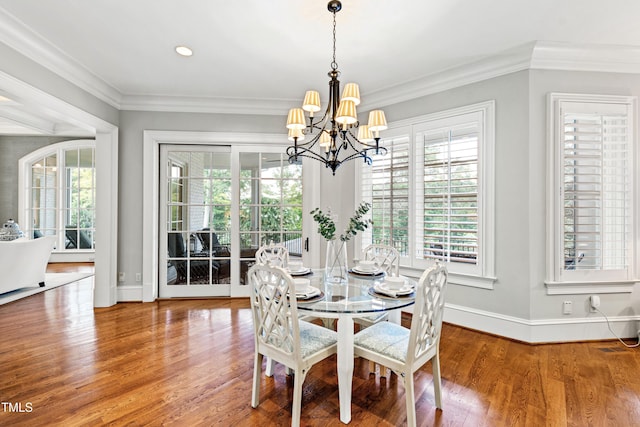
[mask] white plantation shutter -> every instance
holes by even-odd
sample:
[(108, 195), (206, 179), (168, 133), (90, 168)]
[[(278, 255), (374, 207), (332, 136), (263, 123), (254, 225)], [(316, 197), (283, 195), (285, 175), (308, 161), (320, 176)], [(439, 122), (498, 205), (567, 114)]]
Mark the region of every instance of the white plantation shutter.
[(363, 200), (371, 203), (370, 217), (373, 221), (373, 225), (363, 232), (362, 248), (373, 243), (390, 245), (396, 248), (403, 257), (408, 255), (408, 250), (409, 187), (409, 137), (405, 135), (400, 137), (382, 139), (382, 145), (388, 149), (387, 155), (375, 157), (372, 165), (363, 169), (361, 181), (361, 188)]
[(478, 256), (478, 168), (479, 133), (478, 122), (472, 121), (445, 128), (417, 133), (418, 146), (423, 150), (422, 156), (417, 156), (419, 163), (416, 168), (423, 171), (421, 186), (424, 192), (419, 199), (422, 223), (422, 235), (417, 237), (421, 244), (423, 257), (451, 262), (477, 264)]
[(381, 142), (389, 150), (387, 156), (376, 156), (371, 166), (361, 165), (359, 176), (362, 200), (372, 203), (373, 226), (366, 230), (359, 241), (362, 248), (371, 243), (391, 244), (401, 252), (401, 268), (426, 269), (437, 259), (445, 262), (449, 271), (450, 282), (492, 290), (495, 279), (495, 187), (494, 183), (495, 101), (489, 101), (437, 112), (391, 124)]
[(563, 227), (564, 271), (579, 270), (626, 270), (629, 266), (631, 219), (631, 144), (630, 121), (626, 105), (612, 104), (587, 104), (566, 102), (561, 104), (562, 137)]

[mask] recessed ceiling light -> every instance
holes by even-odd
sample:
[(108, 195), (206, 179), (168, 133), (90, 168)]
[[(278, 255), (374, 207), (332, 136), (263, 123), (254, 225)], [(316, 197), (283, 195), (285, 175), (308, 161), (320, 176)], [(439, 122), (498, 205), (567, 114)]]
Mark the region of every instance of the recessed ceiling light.
[(177, 46), (175, 49), (178, 54), (182, 56), (188, 57), (193, 55), (193, 51), (188, 47), (184, 46)]

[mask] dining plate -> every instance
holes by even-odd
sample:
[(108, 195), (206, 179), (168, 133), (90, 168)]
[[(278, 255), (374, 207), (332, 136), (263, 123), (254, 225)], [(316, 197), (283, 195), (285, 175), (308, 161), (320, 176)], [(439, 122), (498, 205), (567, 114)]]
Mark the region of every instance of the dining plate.
[(410, 285), (406, 285), (399, 289), (391, 289), (383, 283), (376, 283), (373, 287), (377, 294), (383, 294), (392, 297), (398, 297), (408, 295), (414, 292), (414, 288)]
[(312, 272), (311, 268), (306, 267), (302, 269), (295, 271), (291, 271), (289, 272), (291, 276), (304, 276), (311, 273)]
[(410, 285), (406, 283), (399, 288), (394, 287), (394, 285), (391, 285), (385, 282), (383, 282), (375, 285), (376, 289), (385, 292), (390, 293), (394, 293), (399, 295), (406, 294), (413, 292), (414, 288)]
[(312, 296), (298, 295), (296, 297), (298, 304), (309, 303), (315, 302), (323, 300), (325, 296), (324, 292), (321, 291), (317, 294)]
[(373, 296), (378, 298), (398, 300), (396, 299), (415, 299), (415, 291), (413, 290), (407, 294), (397, 294), (389, 293), (383, 290), (378, 290), (373, 286), (369, 288), (368, 293)]
[(376, 277), (381, 276), (385, 274), (383, 270), (378, 269), (371, 272), (362, 271), (358, 269), (356, 268), (358, 267), (353, 267), (353, 268), (349, 270), (349, 272), (357, 275), (369, 277)]
[(295, 294), (297, 299), (304, 298), (308, 298), (316, 296), (322, 292), (318, 288), (311, 286), (310, 285), (307, 289), (303, 290), (296, 290)]

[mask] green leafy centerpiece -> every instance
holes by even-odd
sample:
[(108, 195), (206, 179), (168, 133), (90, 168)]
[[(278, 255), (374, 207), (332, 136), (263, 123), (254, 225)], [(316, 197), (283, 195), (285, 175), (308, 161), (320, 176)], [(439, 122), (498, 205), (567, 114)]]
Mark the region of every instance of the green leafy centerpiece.
[(373, 222), (369, 219), (363, 219), (364, 215), (370, 210), (371, 206), (368, 202), (362, 202), (355, 211), (343, 233), (339, 237), (339, 241), (336, 237), (336, 225), (334, 217), (330, 211), (326, 213), (317, 208), (310, 212), (314, 219), (318, 224), (318, 231), (327, 241), (327, 248), (325, 270), (325, 280), (337, 283), (346, 282), (348, 270), (347, 265), (347, 255), (346, 242), (356, 235), (358, 231), (364, 231)]

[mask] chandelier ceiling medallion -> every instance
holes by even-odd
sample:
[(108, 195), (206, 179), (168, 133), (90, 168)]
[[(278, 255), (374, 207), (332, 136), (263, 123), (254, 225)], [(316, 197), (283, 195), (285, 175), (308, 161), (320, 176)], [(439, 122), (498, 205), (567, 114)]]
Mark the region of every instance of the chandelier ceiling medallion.
[[(321, 110), (319, 91), (311, 90), (306, 92), (302, 107), (290, 109), (287, 120), (288, 139), (294, 143), (285, 150), (291, 163), (298, 162), (300, 157), (306, 157), (320, 161), (335, 174), (336, 169), (344, 162), (360, 158), (367, 164), (372, 165), (371, 153), (383, 155), (387, 153), (386, 148), (379, 146), (379, 132), (388, 128), (383, 110), (374, 110), (370, 112), (368, 125), (360, 124), (357, 117), (356, 106), (360, 104), (359, 86), (355, 83), (347, 83), (341, 97), (338, 65), (336, 61), (336, 13), (342, 9), (341, 1), (329, 1), (327, 8), (333, 15), (333, 58), (331, 65), (329, 88), (329, 100), (323, 117), (314, 122), (314, 113)], [(305, 117), (305, 110), (308, 114), (308, 123)], [(302, 142), (308, 137), (308, 142)], [(357, 129), (357, 136), (353, 134)]]

